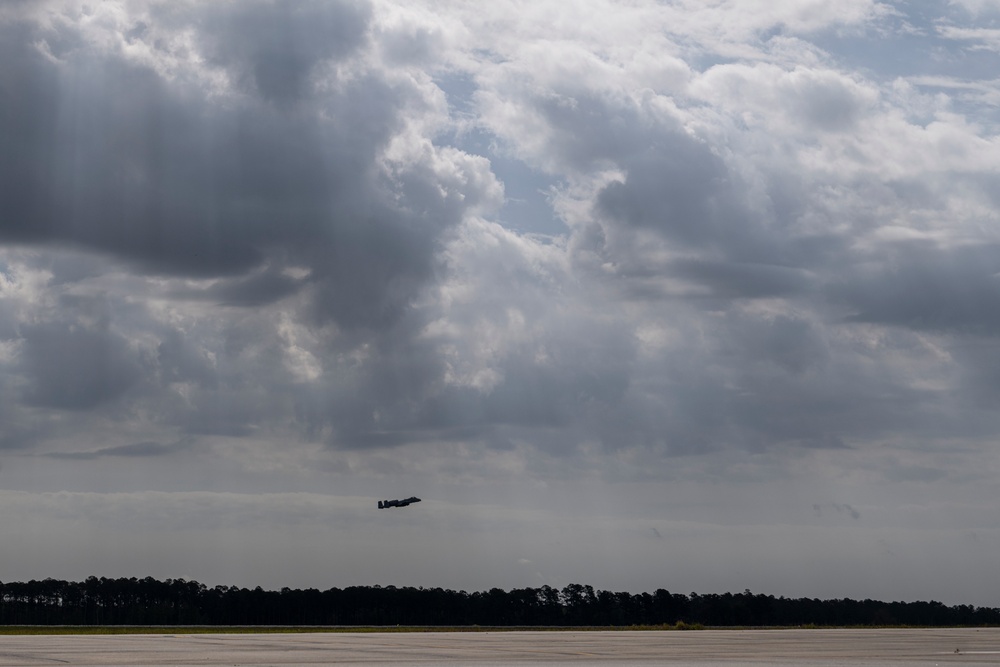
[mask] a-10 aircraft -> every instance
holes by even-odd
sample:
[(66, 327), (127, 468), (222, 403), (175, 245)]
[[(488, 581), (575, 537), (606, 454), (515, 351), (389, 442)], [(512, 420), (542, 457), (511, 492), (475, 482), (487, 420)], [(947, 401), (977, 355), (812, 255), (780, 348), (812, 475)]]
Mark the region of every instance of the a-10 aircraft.
[(378, 508), (380, 509), (394, 507), (404, 507), (417, 502), (421, 502), (421, 499), (416, 497), (410, 497), (402, 500), (383, 500), (378, 501)]

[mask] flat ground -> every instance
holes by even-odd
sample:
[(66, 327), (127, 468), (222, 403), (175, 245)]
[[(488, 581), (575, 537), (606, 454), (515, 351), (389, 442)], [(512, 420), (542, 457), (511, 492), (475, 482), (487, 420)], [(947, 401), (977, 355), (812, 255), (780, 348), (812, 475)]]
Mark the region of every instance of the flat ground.
[(651, 664), (679, 666), (790, 664), (815, 666), (882, 665), (1000, 664), (1000, 628), (969, 629), (707, 630), (702, 631), (594, 632), (562, 631), (538, 632), (239, 634), (153, 635), (0, 636), (0, 666), (71, 665), (155, 665), (159, 666), (246, 665), (296, 666), (326, 664), (367, 666), (454, 664), (534, 666), (558, 662), (596, 666)]

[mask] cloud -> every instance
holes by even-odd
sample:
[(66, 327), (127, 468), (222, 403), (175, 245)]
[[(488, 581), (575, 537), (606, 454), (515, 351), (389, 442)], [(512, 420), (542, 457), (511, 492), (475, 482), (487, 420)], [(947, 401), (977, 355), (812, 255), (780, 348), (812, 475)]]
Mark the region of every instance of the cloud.
[(316, 83), (312, 78), (318, 66), (345, 59), (365, 44), (371, 9), (362, 2), (307, 2), (291, 7), (272, 2), (228, 3), (208, 7), (198, 34), (205, 60), (210, 67), (220, 67), (227, 71), (229, 80), (241, 89), (255, 92), (265, 99), (279, 105), (292, 105), (310, 94)]
[(887, 253), (889, 257), (904, 256), (905, 261), (874, 264), (844, 281), (843, 285), (834, 287), (833, 291), (856, 309), (851, 318), (860, 321), (870, 321), (922, 330), (947, 331), (996, 336), (999, 322), (993, 317), (995, 303), (1000, 296), (998, 281), (1000, 255), (992, 244), (945, 250), (918, 241), (898, 244)]
[(23, 368), (32, 381), (24, 398), (30, 405), (75, 409), (88, 409), (120, 397), (140, 380), (142, 371), (139, 359), (129, 348), (125, 338), (101, 326), (94, 329), (53, 324), (24, 328)]
[[(643, 583), (662, 576), (663, 548), (680, 548), (684, 559), (669, 575), (713, 584), (712, 572), (731, 571), (736, 585), (819, 586), (830, 533), (808, 510), (814, 497), (853, 499), (813, 510), (852, 519), (850, 539), (837, 546), (840, 581), (881, 557), (870, 536), (891, 531), (896, 554), (921, 544), (922, 520), (945, 532), (992, 517), (997, 388), (996, 249), (998, 146), (993, 91), (998, 54), (988, 48), (987, 3), (897, 7), (875, 2), (492, 2), (169, 3), (151, 0), (94, 3), (54, 0), (0, 8), (0, 371), (0, 484), (31, 494), (72, 488), (98, 496), (30, 497), (59, 528), (69, 502), (92, 502), (106, 517), (141, 499), (143, 518), (159, 517), (189, 540), (233, 521), (257, 545), (282, 543), (282, 521), (294, 515), (308, 553), (326, 553), (315, 524), (341, 520), (358, 573), (399, 572), (370, 554), (397, 552), (399, 536), (329, 496), (290, 497), (290, 490), (341, 494), (337, 498), (394, 497), (399, 486), (448, 505), (460, 520), (421, 542), (429, 575), (441, 562), (440, 545), (463, 539), (463, 583), (495, 551), (497, 578), (526, 585), (516, 559), (530, 554), (533, 571), (635, 582), (606, 563), (643, 565)], [(756, 557), (729, 563), (736, 543), (750, 545)], [(241, 554), (240, 530), (231, 529), (226, 554)], [(114, 530), (137, 561), (143, 545)], [(606, 543), (584, 538), (595, 521)], [(196, 564), (177, 547), (169, 561)], [(163, 520), (162, 502), (183, 510)]]
[[(232, 277), (229, 288), (216, 287), (215, 298), (233, 305), (255, 305), (293, 293), (304, 286), (281, 272), (288, 267), (308, 268), (318, 317), (334, 319), (343, 326), (379, 326), (399, 316), (430, 276), (436, 235), (456, 223), (465, 205), (454, 198), (474, 200), (474, 189), (493, 187), (493, 180), (468, 184), (469, 170), (480, 169), (454, 151), (443, 156), (430, 146), (421, 154), (385, 155), (406, 120), (434, 110), (433, 93), (404, 78), (390, 76), (364, 63), (368, 10), (354, 3), (315, 3), (289, 8), (268, 2), (206, 7), (188, 14), (153, 5), (146, 28), (138, 30), (122, 18), (117, 24), (62, 24), (58, 33), (26, 23), (5, 24), (7, 53), (1, 86), (12, 105), (3, 128), (9, 147), (0, 169), (9, 176), (1, 204), (6, 212), (0, 235), (10, 241), (76, 244), (125, 257), (145, 272), (179, 275)], [(148, 58), (177, 56), (157, 53), (181, 34), (192, 35), (195, 64), (177, 63), (218, 84), (209, 90), (186, 81), (179, 71), (163, 73)], [(435, 190), (442, 163), (453, 159), (451, 192)], [(390, 205), (394, 190), (407, 199)], [(146, 50), (124, 46), (141, 40)]]
[(156, 442), (140, 442), (101, 448), (93, 451), (75, 452), (49, 452), (45, 456), (58, 459), (79, 460), (93, 460), (105, 457), (153, 457), (166, 456), (189, 448), (192, 444), (192, 440), (183, 440), (175, 443), (167, 444)]
[(966, 28), (946, 25), (939, 28), (939, 32), (944, 38), (959, 41), (966, 41), (978, 43), (977, 48), (982, 48), (995, 51), (1000, 49), (1000, 30), (987, 28)]
[(974, 14), (987, 13), (995, 11), (1000, 11), (1000, 4), (995, 0), (949, 0), (949, 5), (957, 5)]
[[(842, 69), (804, 42), (784, 42), (783, 57), (691, 66), (691, 44), (707, 54), (720, 46), (708, 32), (759, 6), (740, 2), (681, 12), (693, 30), (685, 48), (667, 40), (633, 45), (613, 38), (627, 27), (663, 25), (681, 9), (642, 6), (616, 16), (606, 35), (568, 24), (561, 42), (536, 31), (545, 7), (496, 29), (518, 37), (524, 49), (498, 61), (483, 54), (507, 52), (492, 34), (481, 52), (468, 52), (456, 16), (477, 24), (462, 8), (401, 14), (388, 5), (305, 4), (292, 8), (261, 2), (172, 10), (159, 3), (98, 10), (90, 20), (68, 7), (44, 21), (7, 22), (5, 89), (18, 99), (8, 124), (16, 162), (45, 160), (7, 192), (7, 238), (46, 248), (74, 245), (74, 258), (46, 268), (39, 293), (60, 292), (63, 303), (106, 303), (103, 321), (74, 304), (73, 317), (23, 310), (7, 319), (18, 361), (12, 381), (26, 407), (82, 410), (145, 409), (179, 433), (240, 437), (277, 432), (352, 450), (477, 438), (502, 448), (517, 440), (564, 453), (593, 438), (612, 450), (640, 446), (685, 453), (780, 442), (827, 448), (904, 426), (901, 409), (840, 393), (852, 383), (879, 376), (853, 346), (846, 324), (891, 325), (918, 331), (988, 332), (989, 260), (974, 272), (981, 296), (954, 298), (974, 277), (941, 273), (951, 254), (989, 251), (952, 250), (932, 217), (946, 211), (974, 226), (961, 206), (988, 206), (988, 180), (956, 170), (963, 161), (990, 170), (990, 138), (946, 112), (922, 127), (908, 119), (878, 82)], [(489, 160), (440, 141), (453, 120), (442, 92), (420, 68), (468, 71), (468, 111), (504, 154), (559, 179), (548, 196), (569, 232), (557, 242), (517, 234), (488, 221), (504, 197)], [(878, 21), (885, 8), (863, 1), (835, 9), (779, 7), (761, 14), (754, 30), (786, 29), (799, 34)], [(888, 367), (877, 384), (888, 403), (925, 400), (902, 371)], [(439, 33), (440, 45), (411, 52), (392, 42), (409, 29), (404, 19)], [(86, 257), (96, 251), (116, 259), (119, 275), (143, 274), (145, 283), (128, 288)], [(928, 239), (924, 258), (891, 239), (907, 235)], [(757, 31), (727, 36), (766, 54)], [(938, 182), (943, 169), (971, 196), (958, 197)], [(59, 116), (38, 112), (70, 98)], [(664, 69), (650, 66), (652, 51), (665, 55)], [(933, 167), (921, 151), (939, 150)]]

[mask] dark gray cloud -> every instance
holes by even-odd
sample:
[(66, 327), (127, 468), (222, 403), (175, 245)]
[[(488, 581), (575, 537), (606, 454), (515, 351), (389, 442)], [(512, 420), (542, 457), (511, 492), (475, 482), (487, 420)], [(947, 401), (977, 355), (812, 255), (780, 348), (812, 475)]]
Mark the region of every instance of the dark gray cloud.
[(677, 290), (664, 289), (668, 283), (689, 285), (688, 296), (716, 300), (802, 297), (820, 288), (827, 265), (844, 255), (844, 240), (836, 235), (817, 232), (797, 224), (796, 216), (810, 207), (801, 190), (778, 180), (764, 210), (753, 202), (748, 186), (707, 143), (675, 131), (659, 134), (649, 149), (620, 161), (626, 178), (610, 182), (596, 194), (592, 223), (574, 233), (574, 245), (579, 257), (596, 256), (601, 264), (614, 266), (616, 275), (629, 280), (627, 289), (637, 300), (658, 299)]
[(708, 289), (711, 295), (723, 299), (777, 297), (785, 297), (808, 291), (815, 285), (815, 279), (807, 270), (774, 265), (731, 262), (703, 259), (691, 259), (674, 261), (671, 266), (673, 275), (702, 285)]
[(10, 48), (20, 50), (19, 57), (5, 61), (3, 79), (4, 94), (13, 101), (9, 120), (0, 129), (10, 147), (0, 166), (12, 187), (4, 188), (2, 204), (6, 213), (0, 231), (7, 240), (24, 242), (77, 243), (134, 257), (158, 269), (225, 272), (253, 265), (260, 253), (244, 238), (204, 235), (211, 222), (205, 197), (207, 155), (191, 143), (199, 140), (190, 133), (196, 118), (168, 95), (164, 83), (153, 72), (85, 52), (74, 55), (74, 65), (86, 71), (87, 65), (107, 75), (91, 81), (82, 76), (68, 79), (81, 87), (77, 94), (63, 86), (58, 66), (46, 60), (34, 47), (35, 34), (10, 35)]
[(179, 299), (204, 300), (224, 306), (246, 307), (263, 306), (295, 294), (308, 282), (303, 279), (294, 277), (269, 266), (264, 266), (259, 269), (235, 278), (221, 278), (208, 287), (182, 287), (173, 291), (172, 296)]
[[(574, 167), (583, 168), (598, 166), (610, 160), (618, 160), (646, 149), (647, 145), (643, 130), (644, 121), (635, 108), (621, 104), (621, 100), (610, 99), (573, 82), (566, 81), (558, 83), (560, 87), (538, 96), (534, 101), (535, 108), (554, 131), (551, 141), (558, 155)], [(703, 166), (695, 165), (696, 170)]]
[[(127, 270), (176, 278), (166, 295), (180, 302), (210, 302), (226, 308), (259, 308), (304, 294), (288, 306), (307, 322), (354, 331), (389, 329), (399, 323), (433, 273), (440, 235), (481, 199), (474, 186), (445, 192), (430, 165), (401, 163), (385, 174), (382, 152), (424, 94), (409, 81), (388, 79), (359, 59), (369, 40), (370, 7), (363, 3), (305, 3), (293, 7), (271, 2), (203, 6), (190, 13), (157, 4), (149, 15), (128, 25), (121, 38), (165, 60), (178, 55), (170, 35), (190, 30), (207, 76), (224, 75), (232, 87), (212, 92), (198, 85), (191, 71), (172, 78), (149, 64), (100, 47), (83, 28), (68, 23), (43, 26), (29, 21), (3, 24), (5, 57), (0, 68), (0, 94), (6, 102), (0, 130), (9, 149), (0, 159), (0, 171), (9, 185), (0, 194), (0, 239), (38, 246), (88, 248), (125, 261)], [(378, 430), (362, 422), (376, 407), (417, 400), (436, 374), (422, 369), (418, 385), (397, 387), (408, 328), (384, 338), (390, 360), (376, 364), (370, 391), (342, 387), (313, 396), (292, 389), (288, 344), (279, 340), (273, 319), (233, 320), (220, 341), (199, 338), (208, 332), (153, 326), (158, 343), (137, 344), (153, 314), (133, 312), (115, 327), (108, 312), (102, 324), (55, 317), (18, 328), (13, 317), (7, 334), (19, 343), (20, 398), (27, 406), (94, 411), (117, 401), (155, 413), (159, 421), (184, 433), (246, 437), (297, 413), (291, 422), (308, 438), (330, 427), (348, 447)], [(98, 261), (65, 253), (50, 262), (51, 286), (73, 291), (75, 285), (99, 281), (107, 269)], [(7, 423), (5, 446), (39, 441), (38, 429)], [(353, 58), (353, 71), (338, 81), (335, 68)], [(342, 354), (365, 335), (358, 334), (330, 352)], [(381, 379), (377, 367), (385, 364), (389, 376)]]
[[(0, 166), (4, 181), (0, 237), (10, 241), (84, 246), (122, 256), (144, 271), (179, 275), (242, 276), (208, 290), (203, 296), (229, 305), (256, 306), (290, 294), (305, 284), (282, 273), (287, 264), (311, 271), (318, 319), (332, 318), (343, 326), (380, 326), (399, 316), (431, 273), (436, 233), (455, 223), (463, 205), (449, 202), (419, 170), (400, 172), (396, 185), (378, 176), (380, 152), (401, 125), (407, 107), (420, 93), (363, 70), (343, 81), (332, 81), (334, 64), (359, 53), (366, 43), (370, 10), (361, 3), (305, 3), (292, 7), (268, 1), (232, 5), (207, 5), (192, 16), (159, 8), (147, 24), (135, 24), (124, 38), (140, 42), (163, 58), (162, 27), (193, 30), (205, 66), (225, 73), (246, 96), (231, 95), (223, 105), (180, 79), (169, 80), (146, 64), (131, 62), (84, 40), (23, 23), (6, 24), (0, 90), (7, 101), (0, 129), (6, 147)], [(394, 187), (403, 189), (404, 208), (387, 203)], [(40, 52), (39, 42), (62, 60), (54, 63)], [(317, 90), (316, 76), (327, 82)]]
[[(624, 224), (653, 229), (683, 244), (701, 247), (723, 243), (725, 232), (738, 230), (743, 220), (733, 218), (742, 214), (731, 198), (731, 186), (725, 165), (712, 151), (710, 145), (676, 132), (633, 159), (623, 161), (629, 173), (624, 181), (615, 181), (605, 187), (597, 197), (598, 213)], [(734, 246), (740, 239), (732, 239)]]
[(896, 243), (884, 248), (884, 254), (872, 257), (842, 281), (831, 286), (832, 294), (853, 310), (849, 316), (853, 321), (872, 322), (922, 330), (996, 336), (1000, 330), (1000, 246), (990, 243), (952, 249), (942, 249), (929, 242)]
[(371, 10), (366, 3), (349, 0), (329, 2), (314, 1), (291, 4), (270, 1), (230, 4), (216, 4), (207, 6), (198, 34), (203, 53), (210, 64), (225, 67), (244, 90), (256, 93), (265, 99), (282, 106), (291, 105), (312, 94), (313, 83), (311, 76), (318, 65), (348, 57), (367, 41)]
[(204, 386), (214, 386), (217, 381), (217, 374), (210, 359), (204, 350), (198, 350), (184, 336), (180, 331), (173, 329), (164, 333), (157, 347), (157, 360), (161, 379), (165, 382), (183, 382), (192, 381)]
[(139, 382), (143, 374), (141, 361), (124, 337), (102, 324), (92, 329), (82, 326), (53, 323), (23, 328), (24, 346), (22, 360), (24, 372), (31, 380), (23, 399), (30, 405), (80, 410), (89, 409), (120, 397)]
[(167, 456), (190, 448), (194, 442), (188, 440), (184, 440), (168, 444), (157, 442), (139, 442), (122, 445), (101, 448), (90, 451), (66, 452), (51, 452), (44, 455), (50, 458), (72, 460), (93, 460), (108, 457), (134, 457), (139, 458)]
[(810, 370), (822, 371), (830, 361), (831, 351), (822, 329), (814, 323), (804, 319), (785, 315), (757, 318), (748, 317), (738, 318), (731, 330), (731, 344), (739, 347), (732, 351), (741, 358), (752, 360), (754, 364), (771, 364), (791, 374), (801, 374)]
[(36, 423), (19, 423), (27, 420), (16, 420), (9, 409), (5, 413), (5, 424), (0, 439), (0, 450), (12, 451), (31, 448), (44, 441), (52, 433), (52, 429)]

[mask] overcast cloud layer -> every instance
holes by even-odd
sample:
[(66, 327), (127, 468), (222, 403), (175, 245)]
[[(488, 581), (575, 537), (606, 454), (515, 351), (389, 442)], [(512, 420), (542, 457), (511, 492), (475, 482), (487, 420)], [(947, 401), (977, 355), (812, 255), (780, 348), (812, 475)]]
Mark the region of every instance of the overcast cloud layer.
[[(470, 589), (586, 583), (601, 588), (899, 599), (1000, 605), (1000, 484), (1000, 2), (992, 0), (673, 0), (212, 2), (141, 0), (41, 0), (0, 6), (0, 509), (0, 580), (148, 575), (252, 586), (420, 585)], [(379, 513), (376, 500), (416, 494), (425, 503)]]

